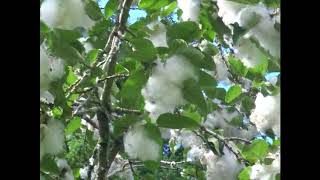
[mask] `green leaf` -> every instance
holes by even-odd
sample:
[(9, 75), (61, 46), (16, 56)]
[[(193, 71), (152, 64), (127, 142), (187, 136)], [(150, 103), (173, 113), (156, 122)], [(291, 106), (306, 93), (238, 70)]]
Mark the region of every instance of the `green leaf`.
[[(209, 8), (211, 8), (211, 5), (206, 6), (208, 7), (203, 6), (200, 11), (200, 23), (201, 23), (204, 34), (203, 35), (207, 40), (211, 42), (213, 41), (215, 36), (216, 36), (216, 32), (215, 32), (211, 23), (210, 22), (211, 16), (213, 15), (209, 12)], [(204, 4), (205, 3), (201, 4), (204, 5)]]
[(91, 19), (95, 21), (96, 21), (102, 18), (103, 16), (103, 15), (98, 5), (95, 1), (91, 0), (86, 0), (85, 5), (85, 11), (89, 17)]
[(164, 17), (170, 15), (177, 7), (177, 3), (178, 2), (174, 1), (169, 4), (170, 5), (165, 6), (161, 12), (161, 17)]
[(66, 83), (67, 85), (71, 85), (71, 84), (75, 83), (75, 82), (78, 78), (77, 77), (74, 73), (71, 66), (68, 66), (68, 74), (66, 79)]
[(160, 131), (158, 127), (151, 123), (148, 123), (144, 125), (145, 129), (146, 132), (148, 137), (149, 137), (153, 140), (158, 143), (162, 151), (163, 140), (162, 140)]
[(41, 20), (40, 21), (40, 32), (42, 33), (46, 33), (50, 32), (50, 28), (45, 24), (46, 23)]
[(182, 55), (187, 58), (188, 61), (192, 64), (197, 67), (202, 68), (209, 70), (212, 70), (212, 64), (211, 67), (207, 60), (206, 62), (205, 59), (204, 61), (205, 56), (201, 51), (191, 46), (187, 46), (189, 47), (182, 47), (177, 49), (173, 54)]
[(60, 38), (69, 43), (76, 41), (77, 39), (81, 37), (81, 33), (78, 31), (72, 30), (68, 30), (56, 28), (53, 29), (53, 30), (55, 34), (57, 34), (59, 37)]
[(80, 128), (81, 124), (81, 118), (79, 117), (74, 117), (68, 124), (66, 128), (65, 129), (65, 133), (67, 134), (71, 134), (76, 131), (76, 130)]
[(263, 2), (267, 7), (274, 8), (279, 8), (280, 6), (280, 0), (263, 0)]
[(241, 116), (236, 116), (238, 117), (234, 117), (229, 123), (230, 124), (233, 126), (237, 127), (241, 127), (243, 124), (243, 117)]
[(140, 61), (150, 63), (154, 61), (157, 57), (157, 49), (156, 49), (151, 41), (147, 39), (143, 38), (137, 38), (133, 40), (132, 39), (132, 44), (135, 49), (135, 50), (132, 55), (132, 56)]
[(157, 122), (158, 126), (161, 127), (175, 129), (188, 128), (192, 129), (196, 128), (200, 126), (199, 123), (192, 119), (191, 118), (175, 114), (167, 113), (163, 113), (165, 114), (162, 114), (158, 117)]
[(127, 99), (133, 98), (139, 94), (144, 84), (146, 83), (147, 79), (146, 75), (145, 75), (143, 70), (140, 70), (131, 75), (130, 76), (125, 82), (123, 86), (123, 87), (120, 92), (120, 96), (123, 98), (129, 98)]
[(65, 64), (72, 66), (83, 59), (80, 53), (66, 41), (62, 38), (60, 33), (55, 33), (57, 32), (53, 31), (48, 34), (48, 47), (50, 51), (51, 51), (53, 55), (61, 58), (67, 63)]
[(266, 141), (262, 140), (254, 140), (251, 144), (244, 147), (242, 153), (245, 158), (246, 159), (250, 162), (253, 163), (257, 162), (259, 160), (263, 161), (263, 160), (266, 156), (268, 152), (268, 144)]
[(65, 105), (66, 101), (65, 95), (62, 85), (63, 87), (62, 81), (57, 81), (55, 82), (51, 82), (49, 92), (55, 97), (54, 102), (55, 105), (61, 106), (63, 107)]
[(239, 60), (232, 56), (230, 56), (228, 60), (228, 61), (230, 65), (231, 70), (234, 72), (238, 75), (245, 77), (248, 71), (248, 68)]
[(205, 100), (203, 95), (198, 84), (193, 79), (189, 79), (189, 80), (184, 81), (184, 86), (182, 90), (184, 99), (185, 99), (189, 102), (198, 106), (200, 111), (202, 114), (206, 114), (207, 113), (207, 109)]
[(104, 11), (104, 15), (106, 19), (110, 18), (113, 14), (117, 8), (118, 4), (118, 0), (109, 0), (105, 6)]
[(42, 161), (40, 163), (40, 170), (44, 172), (48, 172), (58, 175), (59, 173), (60, 172), (58, 167), (54, 159), (54, 157), (48, 154), (46, 154), (42, 159)]
[(249, 167), (246, 167), (240, 172), (238, 176), (238, 180), (250, 180), (251, 168), (251, 166), (247, 166)]
[(145, 9), (151, 7), (155, 2), (155, 0), (140, 0), (138, 6), (140, 8)]
[(122, 135), (121, 134), (127, 130), (129, 126), (130, 126), (138, 121), (140, 121), (138, 120), (140, 119), (135, 116), (131, 115), (127, 115), (115, 121), (113, 121), (113, 125), (114, 129), (113, 134), (114, 137), (118, 137)]
[(234, 100), (241, 95), (242, 91), (242, 89), (240, 85), (235, 85), (231, 87), (227, 92), (225, 98), (225, 102), (228, 103), (232, 102)]
[(240, 109), (241, 107), (241, 111), (245, 112), (246, 114), (250, 114), (252, 109), (256, 106), (255, 105), (254, 101), (251, 97), (247, 96), (244, 96), (242, 99)]
[(198, 40), (201, 36), (201, 31), (197, 23), (196, 23), (192, 21), (187, 21), (183, 22), (177, 23), (167, 27), (167, 37), (168, 41), (171, 41), (175, 39), (182, 39), (186, 41), (187, 42), (191, 42), (194, 40)]
[(209, 74), (201, 70), (200, 69), (199, 78), (199, 84), (201, 88), (212, 87), (212, 88), (217, 86), (217, 81)]
[(92, 49), (94, 50), (90, 50), (87, 54), (86, 57), (86, 61), (90, 64), (92, 65), (97, 59), (97, 58), (99, 54), (99, 50), (97, 49)]
[(169, 4), (169, 0), (141, 0), (139, 3), (139, 8), (150, 10), (158, 10), (163, 7)]
[(188, 110), (184, 110), (181, 114), (183, 116), (188, 117), (194, 120), (199, 123), (201, 122), (202, 118), (202, 117), (198, 112), (190, 110), (189, 108)]
[(58, 107), (54, 107), (52, 110), (53, 118), (57, 119), (61, 116), (63, 112), (61, 111), (63, 110)]
[(204, 88), (204, 91), (207, 96), (212, 99), (215, 99), (216, 98), (223, 101), (225, 100), (226, 93), (225, 89), (221, 88)]

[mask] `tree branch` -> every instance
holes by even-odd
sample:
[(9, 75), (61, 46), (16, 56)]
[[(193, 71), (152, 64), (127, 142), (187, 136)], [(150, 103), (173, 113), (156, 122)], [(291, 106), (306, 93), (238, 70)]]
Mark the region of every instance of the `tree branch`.
[[(109, 122), (111, 121), (111, 117), (109, 117), (109, 112), (107, 112), (111, 110), (111, 89), (114, 79), (115, 78), (108, 78), (104, 83), (102, 95), (101, 100), (101, 105), (105, 111), (98, 111), (97, 115), (98, 117), (99, 130), (99, 134), (100, 138), (99, 137), (98, 165), (97, 180), (105, 180), (107, 171), (108, 173), (110, 162), (110, 157), (108, 153), (109, 141), (110, 141), (109, 126)], [(105, 52), (109, 52), (105, 60), (105, 64), (104, 64), (102, 69), (107, 72), (107, 76), (111, 76), (114, 75), (116, 62), (116, 55), (119, 49), (119, 45), (121, 41), (116, 34), (122, 35), (124, 32), (124, 28), (126, 24), (128, 17), (129, 9), (131, 5), (133, 0), (123, 0), (118, 7), (118, 11), (120, 13), (117, 19), (117, 22), (115, 26), (109, 36), (108, 41), (105, 48)], [(110, 50), (108, 49), (110, 45)]]
[(217, 139), (224, 144), (229, 151), (233, 153), (238, 160), (246, 165), (246, 166), (250, 164), (249, 163), (246, 159), (244, 159), (240, 153), (241, 152), (237, 152), (237, 150), (234, 150), (231, 146), (228, 141), (231, 139), (228, 140), (220, 135), (202, 126), (201, 125), (201, 130), (207, 133), (208, 133)]
[(239, 141), (243, 142), (247, 144), (251, 144), (251, 141), (241, 138), (237, 137), (228, 137), (230, 138), (225, 138), (226, 141)]
[(142, 111), (133, 109), (129, 109), (118, 107), (114, 108), (113, 107), (112, 111), (119, 114), (126, 113), (141, 114), (144, 112)]

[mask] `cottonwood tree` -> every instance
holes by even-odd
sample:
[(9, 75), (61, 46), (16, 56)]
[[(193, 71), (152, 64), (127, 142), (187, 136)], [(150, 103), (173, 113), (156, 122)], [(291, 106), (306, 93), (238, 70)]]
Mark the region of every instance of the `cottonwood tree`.
[[(101, 3), (91, 0), (41, 0), (40, 6), (40, 179), (47, 179), (174, 179), (243, 180), (252, 179), (259, 180), (280, 179), (280, 82), (276, 76), (266, 80), (265, 75), (271, 72), (280, 72), (280, 0), (110, 0), (101, 7)], [(137, 10), (145, 12), (146, 16), (133, 22), (128, 20)]]

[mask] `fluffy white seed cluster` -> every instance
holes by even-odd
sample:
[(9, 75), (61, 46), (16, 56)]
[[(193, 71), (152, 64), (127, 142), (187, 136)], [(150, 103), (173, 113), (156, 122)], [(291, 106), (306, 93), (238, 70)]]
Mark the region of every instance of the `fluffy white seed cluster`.
[(239, 14), (240, 22), (240, 26), (246, 27), (251, 25), (251, 23), (256, 23), (245, 36), (248, 37), (253, 37), (257, 39), (262, 47), (268, 51), (274, 57), (279, 58), (280, 56), (280, 33), (276, 30), (274, 26), (274, 22), (270, 16), (269, 14), (270, 14), (267, 8), (262, 5), (258, 5), (256, 6), (250, 6), (246, 8), (243, 9)]
[(184, 130), (178, 131), (176, 131), (172, 136), (173, 140), (177, 143), (175, 144), (180, 144), (185, 148), (191, 148), (193, 146), (198, 146), (198, 147), (202, 146), (202, 139), (191, 131), (183, 129)]
[(237, 23), (242, 27), (249, 30), (240, 41), (235, 44), (238, 51), (236, 55), (239, 59), (244, 58), (244, 62), (246, 66), (253, 67), (259, 63), (259, 54), (261, 54), (255, 44), (249, 41), (249, 37), (258, 40), (259, 44), (275, 58), (280, 58), (280, 33), (275, 29), (274, 25), (277, 20), (270, 17), (270, 12), (264, 5), (260, 4), (252, 6), (242, 4), (230, 1), (224, 0), (218, 0), (217, 3), (219, 10), (218, 14), (226, 25)]
[(40, 152), (40, 161), (45, 154), (52, 154), (52, 155), (56, 154), (60, 152), (64, 149), (64, 126), (60, 121), (52, 119), (53, 120), (49, 120), (47, 125), (42, 125), (41, 127)]
[(218, 14), (222, 19), (223, 23), (227, 25), (235, 23), (239, 21), (238, 16), (239, 12), (244, 8), (248, 6), (243, 4), (242, 4), (231, 1), (225, 0), (217, 0), (217, 5), (219, 9)]
[(58, 159), (57, 161), (57, 165), (61, 172), (62, 171), (64, 170), (65, 172), (63, 178), (63, 180), (74, 180), (73, 172), (67, 161), (64, 159)]
[(145, 128), (145, 127), (140, 124), (135, 124), (134, 126), (130, 127), (128, 131), (124, 136), (124, 145), (125, 151), (129, 156), (130, 158), (135, 159), (139, 159), (143, 161), (151, 160), (155, 161), (160, 159), (161, 152), (162, 148), (157, 142), (149, 137)]
[(206, 178), (209, 180), (236, 180), (239, 173), (243, 167), (237, 160), (234, 154), (231, 152), (226, 148), (224, 148), (223, 151), (224, 155), (221, 156), (221, 157), (214, 155), (212, 151), (210, 151), (204, 154), (203, 158), (201, 160), (202, 164), (206, 165), (207, 169), (206, 174)]
[(280, 173), (280, 151), (276, 152), (278, 153), (273, 154), (272, 153), (270, 157), (268, 157), (274, 159), (270, 165), (263, 164), (257, 163), (251, 167), (250, 179), (255, 180), (274, 180), (276, 179), (276, 175)]
[(223, 149), (224, 155), (220, 157), (215, 155), (212, 151), (208, 150), (204, 145), (201, 138), (192, 132), (187, 130), (177, 130), (173, 133), (171, 141), (175, 141), (177, 144), (181, 143), (184, 148), (190, 148), (187, 154), (187, 161), (192, 162), (200, 161), (201, 164), (207, 167), (206, 176), (208, 180), (233, 180), (237, 178), (238, 174), (243, 167), (237, 160), (233, 153), (229, 151), (229, 150), (225, 148)]
[(264, 54), (250, 39), (241, 37), (235, 45), (235, 56), (240, 59), (243, 64), (248, 67), (254, 67), (260, 65), (262, 62), (263, 56), (265, 56)]
[(193, 147), (188, 151), (187, 156), (187, 161), (190, 162), (194, 162), (199, 161), (202, 157), (203, 159), (204, 154), (206, 153), (206, 149), (202, 147), (195, 146), (191, 146)]
[(255, 108), (253, 112), (252, 112), (250, 116), (250, 120), (254, 123), (259, 131), (264, 132), (268, 129), (272, 129), (276, 135), (280, 137), (280, 94), (276, 96), (268, 96), (264, 97), (261, 93), (258, 93), (255, 102)]
[(155, 21), (151, 23), (146, 26), (152, 31), (150, 34), (149, 40), (153, 43), (155, 47), (168, 47), (166, 39), (166, 29), (165, 25), (160, 22)]
[(183, 21), (198, 21), (199, 14), (200, 10), (200, 0), (177, 0), (177, 4), (178, 6), (183, 12), (181, 17)]
[(42, 98), (48, 102), (52, 104), (54, 100), (54, 96), (49, 92), (48, 93), (49, 86), (51, 82), (57, 80), (63, 76), (64, 74), (64, 64), (63, 60), (59, 59), (49, 56), (44, 46), (40, 46), (40, 98)]
[(249, 125), (248, 130), (244, 129), (241, 129), (230, 124), (229, 124), (232, 120), (234, 118), (238, 116), (239, 114), (237, 111), (229, 112), (225, 109), (221, 109), (223, 110), (217, 110), (210, 114), (208, 114), (206, 121), (202, 124), (206, 127), (212, 129), (216, 128), (220, 128), (223, 129), (223, 133), (225, 137), (238, 137), (250, 140), (251, 139), (256, 135), (258, 134), (257, 130), (254, 126), (250, 126)]
[(91, 20), (86, 13), (84, 8), (84, 4), (82, 0), (45, 0), (42, 4), (40, 10), (40, 17), (48, 26), (58, 28), (71, 30), (78, 27), (90, 28), (93, 24), (94, 26), (94, 21)]
[[(134, 178), (133, 174), (128, 165), (128, 161), (128, 160), (123, 159), (118, 153), (112, 163), (108, 172), (108, 176), (112, 176), (116, 175), (117, 176), (121, 179), (128, 180), (133, 180)], [(124, 166), (126, 169), (124, 170), (123, 171)], [(125, 166), (127, 163), (127, 166), (125, 167)]]
[(182, 89), (183, 81), (192, 78), (197, 79), (195, 72), (192, 65), (186, 60), (184, 56), (177, 55), (173, 55), (164, 63), (157, 61), (157, 64), (148, 80), (146, 85), (141, 92), (145, 100), (145, 109), (150, 113), (150, 117), (154, 123), (159, 116), (159, 115), (168, 112), (173, 112), (175, 107), (181, 105), (185, 105), (186, 101), (183, 97)]

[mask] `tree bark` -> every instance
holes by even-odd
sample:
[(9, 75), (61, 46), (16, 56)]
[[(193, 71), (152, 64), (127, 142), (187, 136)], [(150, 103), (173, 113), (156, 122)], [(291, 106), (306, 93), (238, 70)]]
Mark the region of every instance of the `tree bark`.
[[(109, 125), (111, 117), (111, 103), (110, 101), (111, 89), (113, 82), (113, 78), (111, 78), (106, 80), (104, 84), (104, 88), (101, 99), (101, 105), (102, 107), (97, 113), (99, 128), (99, 140), (98, 159), (98, 163), (97, 180), (105, 180), (107, 176), (106, 175), (113, 160), (117, 152), (111, 152), (109, 157), (108, 150), (110, 139)], [(105, 63), (103, 67), (103, 71), (107, 71), (107, 75), (110, 76), (114, 75), (114, 70), (116, 62), (116, 55), (118, 51), (121, 40), (117, 35), (121, 35), (124, 34), (131, 4), (132, 4), (132, 0), (124, 0), (119, 3), (118, 9), (119, 15), (115, 26), (109, 36), (108, 41), (103, 51), (108, 52)]]

